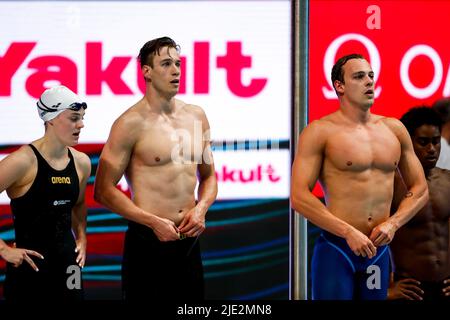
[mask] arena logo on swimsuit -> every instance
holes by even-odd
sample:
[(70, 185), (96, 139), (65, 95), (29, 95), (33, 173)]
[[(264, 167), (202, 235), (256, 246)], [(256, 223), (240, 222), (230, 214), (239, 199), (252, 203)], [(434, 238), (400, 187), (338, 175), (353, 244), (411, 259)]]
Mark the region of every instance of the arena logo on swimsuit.
[[(122, 76), (132, 57), (128, 56), (115, 56), (107, 63), (102, 61), (103, 53), (103, 42), (87, 42), (84, 49), (85, 55), (85, 63), (86, 95), (102, 95), (102, 83), (107, 84), (114, 95), (130, 95), (135, 94)], [(29, 61), (27, 67), (35, 71), (25, 80), (25, 89), (30, 96), (37, 98), (46, 87), (44, 82), (51, 81), (57, 81), (63, 83), (74, 91), (78, 93), (78, 69), (77, 62), (63, 55), (45, 55), (36, 57)], [(245, 79), (247, 84), (243, 84), (242, 77), (243, 69), (248, 69), (252, 67), (252, 56), (242, 54), (243, 45), (241, 41), (227, 41), (225, 54), (216, 54), (216, 68), (226, 70), (226, 84), (230, 92), (236, 96), (244, 98), (252, 97), (261, 93), (266, 86), (268, 78), (257, 78)], [(38, 42), (12, 42), (4, 54), (0, 56), (0, 96), (12, 96), (12, 79), (26, 59), (30, 59), (30, 54), (36, 46)], [(208, 94), (210, 90), (210, 42), (193, 42), (193, 94)], [(145, 84), (140, 69), (139, 63), (135, 58), (136, 82), (141, 93), (145, 93)], [(186, 94), (186, 77), (181, 76), (179, 94)], [(181, 73), (186, 74), (187, 57), (181, 56)]]
[[(445, 81), (444, 78), (444, 68), (441, 57), (437, 51), (433, 47), (426, 44), (415, 44), (408, 49), (403, 55), (399, 64), (400, 68), (400, 80), (403, 87), (408, 94), (413, 97), (419, 99), (426, 99), (436, 94), (443, 81), (444, 85), (442, 92), (442, 96), (450, 96), (450, 65), (448, 66)], [(334, 64), (338, 50), (346, 43), (350, 41), (355, 41), (359, 42), (365, 47), (368, 52), (370, 62), (375, 75), (375, 83), (381, 72), (381, 62), (379, 50), (374, 42), (364, 35), (356, 33), (349, 33), (338, 36), (330, 43), (327, 48), (324, 56), (323, 69), (328, 86), (322, 86), (322, 93), (326, 99), (337, 99), (336, 95), (329, 77), (329, 72)], [(418, 56), (424, 56), (431, 61), (434, 70), (434, 74), (431, 81), (427, 85), (423, 87), (416, 86), (411, 79), (411, 73), (415, 70), (410, 66)], [(381, 95), (382, 88), (378, 83), (375, 88), (375, 99)]]
[(51, 180), (52, 184), (71, 184), (71, 182), (70, 177), (51, 177)]

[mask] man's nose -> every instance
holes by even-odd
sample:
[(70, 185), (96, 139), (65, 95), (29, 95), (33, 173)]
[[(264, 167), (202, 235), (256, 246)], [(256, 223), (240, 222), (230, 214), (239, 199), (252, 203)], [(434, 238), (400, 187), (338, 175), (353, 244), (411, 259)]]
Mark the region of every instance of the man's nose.
[(437, 149), (435, 145), (433, 143), (429, 143), (427, 146), (427, 152), (431, 154), (432, 154), (436, 153)]
[(177, 75), (179, 75), (181, 70), (180, 67), (181, 66), (173, 65), (172, 70), (172, 74)]

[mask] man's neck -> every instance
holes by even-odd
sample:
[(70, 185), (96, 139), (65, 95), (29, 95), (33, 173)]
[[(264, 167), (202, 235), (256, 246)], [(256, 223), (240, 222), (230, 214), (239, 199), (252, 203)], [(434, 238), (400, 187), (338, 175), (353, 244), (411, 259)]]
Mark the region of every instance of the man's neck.
[(370, 109), (366, 109), (350, 104), (342, 104), (341, 102), (341, 106), (340, 108), (341, 112), (344, 117), (352, 122), (360, 124), (365, 124), (369, 122), (371, 117)]
[(159, 94), (153, 90), (148, 90), (148, 88), (146, 94), (144, 98), (147, 100), (148, 104), (152, 110), (154, 112), (163, 114), (170, 114), (175, 112), (176, 106), (176, 100), (174, 96), (173, 95), (169, 96), (164, 96)]
[(431, 168), (422, 168), (424, 169), (424, 173), (427, 180), (428, 179), (432, 176), (433, 176), (436, 171), (437, 170), (438, 170), (436, 166), (435, 166)]

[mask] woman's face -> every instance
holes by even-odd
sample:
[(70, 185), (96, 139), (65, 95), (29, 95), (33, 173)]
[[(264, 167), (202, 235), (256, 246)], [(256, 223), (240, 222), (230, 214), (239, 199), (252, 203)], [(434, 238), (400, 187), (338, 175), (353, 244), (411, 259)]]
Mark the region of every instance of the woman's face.
[(82, 107), (81, 109), (77, 111), (68, 109), (63, 112), (57, 116), (53, 122), (54, 131), (64, 145), (73, 146), (79, 143), (78, 142), (81, 130), (84, 126), (83, 120), (84, 118), (85, 111)]

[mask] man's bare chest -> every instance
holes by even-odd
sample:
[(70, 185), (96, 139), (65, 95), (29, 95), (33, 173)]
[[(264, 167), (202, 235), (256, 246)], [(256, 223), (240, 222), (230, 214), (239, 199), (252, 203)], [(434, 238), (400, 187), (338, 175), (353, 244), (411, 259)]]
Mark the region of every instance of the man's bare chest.
[(373, 130), (337, 130), (327, 141), (325, 149), (325, 158), (333, 164), (337, 169), (345, 171), (349, 170), (354, 171), (361, 171), (373, 168), (379, 169), (385, 171), (393, 171), (397, 167), (401, 154), (401, 145), (396, 136), (388, 130), (380, 130), (380, 133)]
[(170, 163), (187, 164), (198, 161), (202, 158), (203, 146), (203, 141), (202, 130), (194, 125), (186, 125), (183, 127), (161, 126), (150, 128), (143, 130), (133, 150), (134, 156), (139, 158), (144, 164), (152, 166)]

